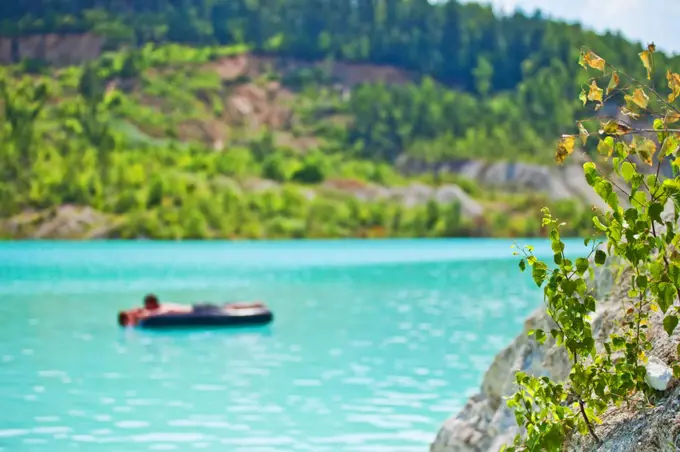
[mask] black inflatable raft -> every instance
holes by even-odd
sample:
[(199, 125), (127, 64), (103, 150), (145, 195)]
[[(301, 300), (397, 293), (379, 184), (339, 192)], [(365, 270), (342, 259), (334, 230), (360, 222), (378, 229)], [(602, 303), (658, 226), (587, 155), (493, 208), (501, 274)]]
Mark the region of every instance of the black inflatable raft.
[(175, 328), (220, 327), (232, 327), (265, 325), (273, 322), (273, 314), (268, 308), (260, 304), (252, 306), (226, 305), (198, 304), (192, 306), (192, 311), (185, 313), (167, 313), (147, 315), (135, 322), (137, 327), (148, 329)]

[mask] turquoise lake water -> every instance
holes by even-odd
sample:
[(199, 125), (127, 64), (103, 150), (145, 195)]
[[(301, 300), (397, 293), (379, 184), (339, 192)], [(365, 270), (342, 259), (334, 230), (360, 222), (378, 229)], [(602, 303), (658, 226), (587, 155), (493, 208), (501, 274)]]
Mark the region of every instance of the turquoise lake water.
[[(112, 451), (189, 450), (266, 452), (301, 451), (426, 451), (442, 422), (478, 390), (484, 372), (494, 356), (520, 332), (525, 317), (541, 303), (541, 294), (527, 275), (520, 274), (508, 240), (412, 240), (249, 243), (199, 242), (171, 243), (145, 242), (0, 242), (0, 451)], [(138, 305), (148, 291), (174, 302), (262, 300), (272, 308), (276, 318), (271, 326), (246, 330), (176, 331), (154, 332), (120, 329), (116, 323), (117, 311)], [(538, 255), (550, 256), (549, 243), (545, 240), (536, 242)], [(584, 244), (578, 240), (566, 248), (581, 251)]]

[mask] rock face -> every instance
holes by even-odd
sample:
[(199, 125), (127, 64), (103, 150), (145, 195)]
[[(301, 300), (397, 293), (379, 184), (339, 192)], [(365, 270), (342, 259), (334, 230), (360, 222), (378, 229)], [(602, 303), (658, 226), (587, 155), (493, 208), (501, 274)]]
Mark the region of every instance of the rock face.
[(100, 238), (108, 236), (115, 225), (108, 216), (87, 206), (79, 206), (66, 205), (40, 212), (26, 212), (11, 218), (0, 223), (0, 231), (8, 234), (13, 237), (21, 238), (28, 237), (40, 239), (50, 239), (57, 238), (61, 239)]
[(475, 181), (481, 186), (507, 189), (512, 191), (525, 192), (529, 191), (545, 193), (553, 200), (568, 199), (577, 199), (589, 205), (593, 205), (601, 209), (606, 209), (606, 205), (587, 183), (581, 164), (572, 164), (558, 167), (512, 162), (495, 162), (489, 163), (476, 160), (444, 161), (430, 164), (425, 162), (402, 158), (396, 163), (405, 174), (416, 174), (438, 172), (448, 172)]
[(343, 180), (331, 180), (324, 183), (324, 188), (349, 194), (363, 201), (375, 201), (383, 199), (390, 199), (399, 201), (409, 207), (426, 204), (430, 199), (442, 204), (459, 203), (462, 215), (468, 218), (477, 218), (483, 214), (483, 207), (463, 190), (456, 185), (450, 184), (434, 187), (419, 183), (412, 183), (408, 186), (398, 187), (388, 187), (360, 182)]
[[(514, 380), (514, 374), (518, 369), (533, 375), (546, 376), (558, 380), (565, 380), (571, 369), (571, 362), (563, 348), (556, 346), (552, 338), (546, 341), (542, 346), (526, 334), (529, 330), (539, 328), (548, 331), (556, 326), (542, 308), (532, 314), (525, 323), (523, 331), (511, 345), (497, 355), (484, 377), (481, 388), (481, 393), (471, 398), (459, 414), (447, 420), (439, 432), (429, 452), (497, 452), (505, 443), (511, 443), (518, 430), (513, 411), (507, 407), (505, 399), (516, 391)], [(599, 334), (606, 334), (602, 327), (609, 323), (604, 319), (609, 316), (608, 310), (613, 306), (603, 304), (597, 314), (595, 322), (600, 328)]]
[[(534, 312), (525, 323), (523, 332), (504, 350), (497, 355), (484, 377), (480, 393), (470, 398), (460, 413), (445, 421), (430, 448), (430, 452), (497, 452), (505, 444), (511, 443), (518, 430), (513, 412), (507, 407), (504, 398), (515, 393), (514, 374), (518, 369), (533, 375), (548, 376), (557, 380), (566, 380), (572, 366), (564, 349), (556, 347), (551, 337), (542, 346), (526, 335), (528, 330), (538, 328), (549, 330), (554, 324), (542, 308)], [(680, 451), (680, 388), (675, 388), (672, 392), (663, 394), (661, 402), (651, 409), (641, 406), (629, 408), (611, 408), (602, 418), (604, 423), (596, 427), (596, 432), (605, 443), (601, 446), (593, 445), (589, 437), (574, 437), (568, 446), (569, 451), (614, 451), (618, 452), (659, 451)], [(593, 288), (599, 301), (597, 311), (593, 317), (593, 332), (600, 350), (602, 339), (611, 333), (623, 311), (622, 304), (628, 302), (627, 296), (630, 271), (626, 270), (621, 276), (622, 284), (614, 284), (613, 267), (605, 266), (597, 270)], [(680, 340), (680, 327), (669, 338), (663, 327), (663, 314), (652, 313), (648, 334), (653, 347), (650, 353), (652, 376), (651, 385), (660, 389), (674, 385), (667, 365), (678, 361), (677, 345)]]

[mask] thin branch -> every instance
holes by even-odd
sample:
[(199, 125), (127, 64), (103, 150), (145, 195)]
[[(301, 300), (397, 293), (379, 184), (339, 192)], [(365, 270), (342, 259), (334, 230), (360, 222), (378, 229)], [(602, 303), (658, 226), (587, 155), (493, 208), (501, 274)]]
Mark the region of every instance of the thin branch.
[(579, 405), (581, 414), (591, 435), (596, 441), (598, 445), (602, 445), (603, 443), (600, 439), (595, 432), (585, 411), (585, 406), (580, 396), (577, 395)]
[(655, 187), (654, 194), (652, 194), (652, 202), (657, 201), (657, 197), (656, 194), (660, 192), (658, 185), (659, 176), (660, 172), (661, 165), (665, 160), (665, 156), (663, 156), (658, 162), (655, 177), (655, 182), (656, 186)]
[(676, 133), (680, 133), (680, 129), (674, 129), (664, 128), (660, 129), (648, 128), (635, 128), (628, 132), (626, 133), (638, 133), (642, 132), (661, 133), (665, 132)]

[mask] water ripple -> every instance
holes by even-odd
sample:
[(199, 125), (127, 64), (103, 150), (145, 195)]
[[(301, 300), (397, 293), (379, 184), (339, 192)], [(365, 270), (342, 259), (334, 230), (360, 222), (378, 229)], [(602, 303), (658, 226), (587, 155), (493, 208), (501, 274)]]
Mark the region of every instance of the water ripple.
[[(373, 244), (313, 245), (258, 245), (232, 248), (224, 244), (53, 244), (0, 244), (0, 316), (26, 320), (4, 324), (0, 331), (0, 451), (66, 452), (74, 449), (103, 451), (194, 450), (242, 452), (351, 451), (393, 452), (426, 450), (441, 423), (475, 391), (495, 353), (521, 330), (524, 318), (541, 300), (530, 279), (519, 279), (515, 261), (498, 257), (511, 254), (506, 245), (493, 242), (387, 242)], [(152, 332), (119, 330), (114, 322), (117, 310), (140, 302), (139, 298), (153, 289), (172, 301), (260, 299), (270, 304), (277, 318), (269, 328), (236, 331)]]

